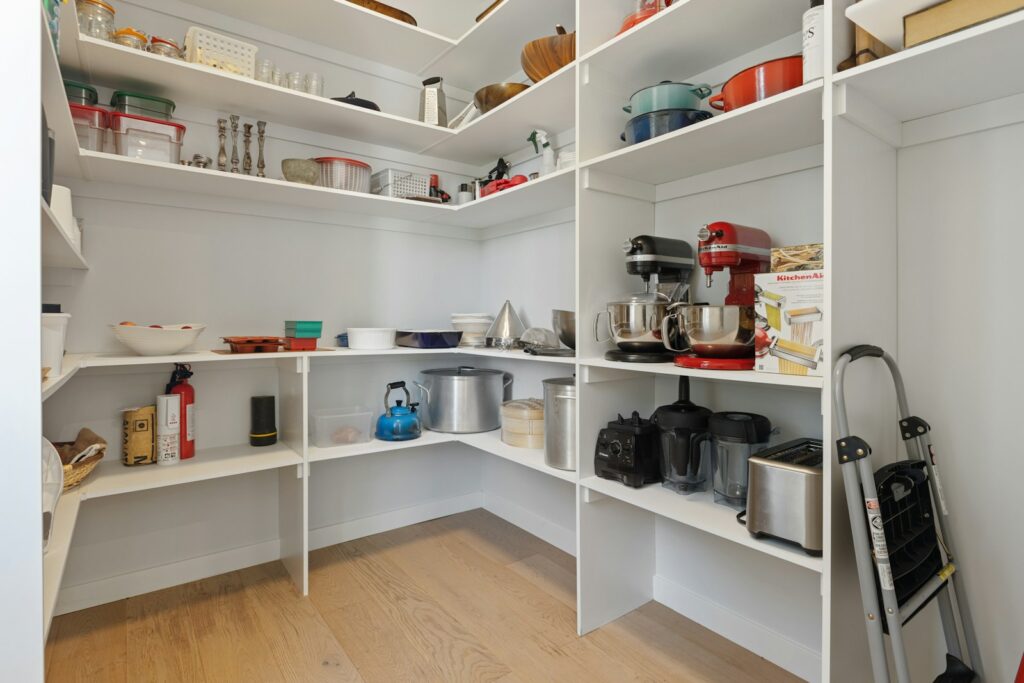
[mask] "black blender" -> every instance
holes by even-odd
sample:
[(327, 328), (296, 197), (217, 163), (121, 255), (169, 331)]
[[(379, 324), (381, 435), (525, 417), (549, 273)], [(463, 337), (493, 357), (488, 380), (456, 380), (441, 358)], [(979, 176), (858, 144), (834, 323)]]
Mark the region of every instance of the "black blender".
[(712, 413), (710, 409), (696, 405), (690, 399), (689, 377), (681, 376), (679, 380), (677, 402), (657, 408), (651, 418), (651, 423), (660, 429), (660, 464), (663, 486), (684, 495), (707, 490), (711, 474), (708, 423)]
[(750, 456), (768, 447), (772, 428), (769, 418), (756, 414), (743, 412), (718, 412), (709, 417), (708, 426), (712, 441), (714, 494), (714, 501), (740, 510), (745, 508), (748, 488), (748, 463)]
[[(640, 235), (629, 240), (623, 245), (627, 273), (640, 276), (646, 285), (644, 291), (608, 303), (607, 310), (599, 314), (595, 326), (595, 334), (600, 342), (613, 340), (618, 348), (607, 352), (605, 356), (607, 360), (627, 362), (673, 362), (675, 355), (667, 350), (662, 339), (662, 322), (672, 304), (688, 300), (689, 280), (695, 264), (692, 246), (686, 241), (648, 235)], [(601, 315), (607, 315), (609, 339), (601, 339), (597, 334)]]

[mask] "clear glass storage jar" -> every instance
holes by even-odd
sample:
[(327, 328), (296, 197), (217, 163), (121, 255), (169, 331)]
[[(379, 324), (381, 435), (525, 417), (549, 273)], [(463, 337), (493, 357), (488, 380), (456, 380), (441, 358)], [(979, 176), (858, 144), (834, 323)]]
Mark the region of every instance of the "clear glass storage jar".
[(105, 40), (112, 40), (115, 29), (115, 11), (112, 6), (101, 0), (77, 0), (77, 19), (80, 33), (88, 36)]
[(153, 36), (150, 41), (149, 50), (151, 53), (174, 59), (182, 59), (182, 51), (174, 41), (164, 38)]
[(113, 41), (119, 45), (144, 51), (147, 46), (147, 39), (144, 34), (131, 27), (124, 27), (114, 32), (113, 37)]

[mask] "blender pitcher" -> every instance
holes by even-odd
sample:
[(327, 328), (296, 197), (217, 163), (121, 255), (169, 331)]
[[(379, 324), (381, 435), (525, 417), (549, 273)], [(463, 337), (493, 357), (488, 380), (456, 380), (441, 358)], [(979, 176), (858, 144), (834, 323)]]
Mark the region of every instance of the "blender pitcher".
[(713, 483), (715, 502), (741, 510), (745, 508), (748, 488), (748, 461), (750, 456), (768, 447), (772, 427), (768, 418), (756, 414), (741, 412), (720, 412), (712, 415), (709, 420), (709, 431), (712, 439)]

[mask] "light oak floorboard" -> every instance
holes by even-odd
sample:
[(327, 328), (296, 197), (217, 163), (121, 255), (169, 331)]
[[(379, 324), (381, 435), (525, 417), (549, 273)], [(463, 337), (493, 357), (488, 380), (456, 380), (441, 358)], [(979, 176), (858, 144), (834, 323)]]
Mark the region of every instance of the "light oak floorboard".
[(575, 558), (481, 509), (314, 551), (310, 556), (310, 597), (301, 598), (281, 563), (271, 563), (56, 618), (46, 652), (49, 683), (84, 682), (185, 681), (227, 683), (334, 681), (377, 683), (434, 683), (496, 681), (502, 683), (569, 682), (574, 683), (671, 682), (790, 683), (797, 678), (654, 601), (581, 638), (575, 635)]

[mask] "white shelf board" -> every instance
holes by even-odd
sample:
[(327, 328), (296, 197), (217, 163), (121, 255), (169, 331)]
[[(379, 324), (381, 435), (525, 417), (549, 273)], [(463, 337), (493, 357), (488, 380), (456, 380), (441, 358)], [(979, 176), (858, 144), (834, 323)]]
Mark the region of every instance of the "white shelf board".
[(555, 24), (561, 24), (570, 32), (575, 29), (575, 3), (571, 0), (507, 0), (472, 27), (456, 41), (456, 45), (436, 59), (423, 64), (419, 71), (422, 76), (440, 75), (449, 83), (472, 92), (486, 85), (503, 81), (521, 70), (520, 57), (523, 47), (529, 41), (554, 34)]
[(80, 506), (81, 492), (79, 487), (61, 493), (52, 523), (52, 533), (43, 556), (44, 628), (44, 639), (48, 632), (54, 614)]
[[(315, 96), (208, 67), (160, 56), (78, 34), (77, 59), (69, 49), (61, 61), (65, 70), (76, 73), (87, 82), (119, 89), (136, 90), (182, 102), (197, 102), (218, 110), (239, 112), (250, 118), (265, 119), (269, 122), (408, 151), (420, 151), (456, 134), (451, 130), (406, 118), (337, 102), (325, 97)], [(270, 169), (273, 176), (279, 169)]]
[(618, 482), (591, 476), (580, 481), (581, 486), (594, 491), (737, 544), (818, 573), (824, 571), (822, 558), (809, 556), (798, 547), (769, 539), (758, 539), (751, 536), (743, 525), (736, 522), (736, 511), (727, 506), (715, 503), (711, 491), (685, 496), (665, 488), (659, 484), (648, 485), (638, 489), (626, 486)]
[(577, 472), (562, 470), (548, 466), (545, 462), (544, 449), (518, 448), (505, 443), (501, 439), (501, 429), (489, 432), (458, 435), (458, 441), (501, 458), (568, 482), (575, 482), (577, 478)]
[(809, 6), (807, 0), (772, 0), (768, 2), (745, 0), (678, 0), (671, 7), (589, 52), (580, 59), (590, 66), (613, 75), (638, 89), (663, 80), (679, 80), (708, 70), (801, 30), (802, 16)]
[(506, 2), (459, 38), (447, 37), (388, 17), (341, 0), (296, 0), (286, 3), (275, 0), (188, 0), (193, 4), (215, 12), (265, 26), (273, 30), (408, 72), (443, 76), (446, 82), (471, 92), (482, 86), (505, 79), (519, 70), (519, 55), (525, 42), (553, 33), (555, 23), (561, 23), (571, 30), (575, 20), (575, 8), (572, 0), (517, 0)]
[(78, 269), (85, 270), (89, 267), (81, 252), (74, 246), (64, 231), (59, 225), (56, 217), (44, 200), (40, 196), (41, 210), (41, 246), (42, 266), (47, 267)]
[[(1024, 89), (1024, 72), (1019, 68), (1024, 59), (1024, 10), (1022, 10), (836, 74), (834, 83), (848, 86), (900, 122), (908, 121), (1022, 93)], [(963, 87), (949, 87), (958, 83)]]
[(444, 443), (454, 443), (459, 441), (458, 435), (423, 430), (419, 438), (407, 441), (386, 441), (375, 439), (367, 442), (327, 448), (309, 447), (309, 459), (311, 463), (347, 458)]
[(85, 356), (81, 354), (65, 354), (62, 364), (62, 373), (57, 376), (52, 376), (42, 383), (41, 392), (41, 400), (44, 402), (76, 374), (81, 367), (81, 363)]
[(459, 227), (483, 228), (571, 206), (574, 199), (574, 170), (567, 169), (462, 206), (441, 205), (306, 185), (278, 180), (125, 157), (107, 153), (82, 150), (80, 154), (86, 178), (92, 180), (154, 188), (176, 192), (201, 194), (251, 201), (256, 197), (265, 202), (338, 211), (392, 219)]
[(802, 376), (749, 371), (733, 371), (690, 369), (676, 366), (671, 363), (631, 363), (607, 360), (603, 358), (588, 358), (580, 361), (580, 365), (584, 367), (604, 368), (630, 372), (676, 376), (685, 376), (705, 380), (735, 382), (815, 389), (820, 390), (824, 385), (824, 378), (819, 376)]
[(575, 357), (542, 356), (529, 354), (521, 350), (506, 351), (488, 348), (473, 348), (468, 347), (455, 349), (459, 354), (464, 355), (495, 358), (503, 360), (528, 361), (564, 365), (574, 365), (576, 361)]
[(109, 454), (83, 483), (82, 498), (86, 500), (261, 471), (302, 464), (302, 457), (285, 444), (279, 442), (272, 446), (254, 448), (246, 444), (197, 450), (193, 458), (172, 466), (147, 465), (137, 466), (124, 466), (116, 456)]
[[(575, 127), (575, 64), (570, 64), (506, 102), (474, 120), (451, 136), (442, 139), (422, 151), (432, 156), (455, 160), (478, 165), (492, 164), (495, 159), (529, 146), (527, 138), (532, 130), (542, 129), (553, 135)], [(450, 112), (448, 116), (453, 116), (458, 112)]]
[(824, 127), (822, 116), (823, 85), (820, 79), (767, 99), (647, 141), (586, 161), (580, 167), (645, 183), (656, 185), (823, 143)]
[[(41, 96), (43, 109), (46, 114), (48, 127), (54, 131), (55, 141), (55, 175), (76, 177), (81, 175), (78, 156), (78, 141), (65, 92), (60, 68), (44, 15), (41, 10), (42, 35), (41, 40)], [(74, 9), (68, 8), (63, 14), (72, 14)]]
[(237, 354), (219, 353), (209, 350), (187, 351), (178, 354), (157, 356), (143, 356), (132, 353), (103, 353), (81, 354), (79, 364), (81, 368), (95, 368), (118, 367), (180, 363), (229, 362), (252, 360), (274, 360), (282, 358), (295, 358), (305, 356), (330, 355), (330, 351), (315, 352), (281, 351), (274, 353), (253, 353)]

